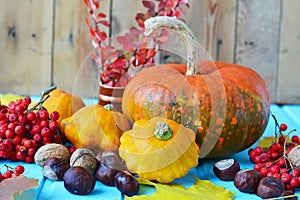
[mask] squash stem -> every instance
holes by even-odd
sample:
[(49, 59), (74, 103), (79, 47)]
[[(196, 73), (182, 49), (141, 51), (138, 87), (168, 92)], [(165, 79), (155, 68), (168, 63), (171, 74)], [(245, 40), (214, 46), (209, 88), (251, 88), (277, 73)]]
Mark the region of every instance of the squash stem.
[(198, 51), (196, 43), (196, 39), (193, 33), (189, 27), (184, 23), (176, 18), (164, 16), (155, 16), (157, 17), (152, 17), (148, 19), (144, 22), (145, 27), (144, 36), (148, 36), (153, 32), (159, 29), (166, 28), (164, 29), (172, 30), (179, 34), (183, 40), (187, 50), (187, 66), (186, 75), (191, 75), (200, 74), (199, 61)]
[(155, 137), (161, 140), (164, 140), (165, 141), (171, 138), (172, 136), (172, 130), (168, 124), (164, 122), (157, 122), (156, 129), (155, 127), (154, 133)]

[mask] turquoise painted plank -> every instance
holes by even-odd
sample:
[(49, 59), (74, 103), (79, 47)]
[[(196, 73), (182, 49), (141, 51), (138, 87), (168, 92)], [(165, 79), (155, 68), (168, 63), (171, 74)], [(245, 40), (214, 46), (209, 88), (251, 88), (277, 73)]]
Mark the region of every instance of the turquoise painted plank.
[[(83, 196), (74, 195), (70, 193), (65, 189), (62, 181), (56, 182), (49, 180), (44, 180), (42, 173), (42, 168), (35, 164), (27, 164), (21, 163), (26, 167), (26, 176), (40, 179), (39, 180), (39, 187), (26, 191), (15, 199), (28, 199), (51, 200), (60, 199), (77, 200), (100, 199), (115, 200), (122, 199), (119, 191), (114, 187), (108, 187), (97, 181), (95, 189), (89, 195)], [(194, 176), (203, 179), (209, 180), (222, 187), (236, 193), (235, 198), (241, 200), (251, 199), (255, 200), (261, 199), (257, 196), (252, 194), (252, 195), (240, 192), (235, 187), (232, 181), (221, 181), (215, 176), (212, 170), (213, 166), (217, 159), (202, 159), (197, 167), (190, 170), (188, 175), (180, 179), (176, 179), (175, 182), (185, 185), (187, 187), (191, 186), (194, 182)], [(300, 130), (299, 116), (300, 110), (300, 106), (290, 105), (281, 106), (273, 105), (271, 107), (272, 114), (275, 115), (279, 123), (285, 123), (289, 126), (289, 130), (294, 129)], [(231, 156), (239, 161), (242, 169), (253, 168), (253, 164), (249, 161), (247, 153), (249, 149), (246, 150)], [(263, 136), (273, 136), (274, 132), (275, 122), (271, 116)], [(0, 162), (0, 166), (6, 163), (8, 163), (14, 166), (20, 163), (19, 162), (13, 163), (2, 160)], [(142, 187), (143, 191), (148, 194), (155, 192), (151, 189)], [(92, 100), (90, 101), (86, 101), (87, 105), (97, 103)], [(254, 144), (251, 148), (255, 147), (257, 145)]]
[(0, 160), (0, 172), (3, 173), (6, 171), (6, 167), (4, 167), (4, 164), (14, 168), (16, 166), (20, 164), (24, 166), (25, 168), (24, 175), (28, 178), (33, 178), (38, 179), (39, 183), (39, 185), (35, 188), (29, 189), (25, 191), (20, 195), (15, 194), (14, 197), (15, 200), (23, 200), (27, 199), (34, 200), (38, 200), (38, 198), (39, 194), (42, 189), (43, 184), (45, 180), (42, 173), (41, 169), (43, 169), (41, 167), (35, 164), (29, 164), (21, 162), (11, 162), (7, 160)]

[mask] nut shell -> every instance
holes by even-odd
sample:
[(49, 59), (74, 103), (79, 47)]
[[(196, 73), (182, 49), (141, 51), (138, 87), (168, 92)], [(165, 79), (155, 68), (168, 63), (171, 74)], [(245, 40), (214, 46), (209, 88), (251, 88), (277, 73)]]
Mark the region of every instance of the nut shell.
[(35, 154), (34, 159), (36, 164), (41, 165), (39, 166), (44, 166), (45, 161), (49, 158), (52, 157), (54, 157), (60, 159), (65, 162), (68, 162), (70, 157), (70, 153), (68, 149), (68, 148), (63, 145), (54, 143), (50, 143), (52, 144), (47, 144), (43, 146), (40, 147)]
[(294, 147), (288, 154), (288, 158), (289, 160), (292, 164), (293, 165), (298, 168), (300, 168), (300, 145), (298, 145)]
[(94, 174), (97, 167), (97, 163), (98, 161), (96, 158), (96, 157), (92, 151), (86, 148), (77, 148), (73, 153), (70, 159), (70, 166), (72, 167), (76, 166), (80, 166), (86, 169), (89, 173)]
[(283, 195), (284, 193), (284, 184), (281, 179), (273, 177), (266, 177), (262, 178), (257, 188), (257, 195), (264, 199), (271, 198), (279, 197)]
[(54, 181), (61, 181), (63, 180), (63, 176), (66, 170), (69, 169), (69, 164), (64, 162), (61, 160), (57, 158), (52, 157), (47, 159), (43, 167), (43, 175), (47, 178)]
[(218, 178), (225, 181), (230, 181), (234, 179), (235, 175), (239, 170), (240, 172), (240, 167), (239, 162), (235, 159), (224, 159), (219, 161), (214, 164), (213, 171)]
[(251, 170), (247, 169), (245, 170), (241, 170), (235, 175), (234, 180), (234, 184), (241, 192), (250, 193), (255, 193), (259, 183), (261, 179), (261, 176), (259, 172), (255, 170)]
[(68, 169), (65, 173), (63, 177), (64, 183), (66, 190), (73, 194), (84, 195), (88, 194), (94, 189), (96, 182), (96, 180), (93, 175), (90, 174), (87, 170), (82, 167), (78, 166), (76, 166)]

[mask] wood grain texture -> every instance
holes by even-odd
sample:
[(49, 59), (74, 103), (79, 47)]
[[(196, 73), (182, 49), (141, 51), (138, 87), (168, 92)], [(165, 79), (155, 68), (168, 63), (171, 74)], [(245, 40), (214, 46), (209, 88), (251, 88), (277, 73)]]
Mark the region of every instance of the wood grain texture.
[(0, 79), (0, 93), (4, 93), (11, 92), (21, 94), (26, 94), (39, 95), (41, 91), (50, 86), (51, 74), (51, 63), (52, 55), (51, 51), (52, 45), (53, 17), (53, 0), (46, 0), (42, 1), (38, 0), (25, 0), (21, 3), (17, 0), (12, 0), (8, 1), (4, 0), (0, 0), (0, 38), (1, 42), (0, 47), (0, 63), (1, 68)]
[(278, 89), (276, 98), (278, 103), (285, 103), (287, 102), (300, 104), (300, 65), (299, 67), (300, 59), (300, 28), (299, 23), (300, 15), (299, 11), (300, 5), (300, 0), (283, 0), (282, 11), (281, 29), (280, 40), (279, 62), (278, 77), (277, 83), (278, 85)]
[[(96, 65), (88, 66), (89, 61), (85, 61), (88, 55), (93, 48), (87, 24), (85, 22), (85, 18), (89, 16), (86, 8), (82, 0), (56, 0), (55, 9), (54, 45), (53, 50), (53, 82), (60, 88), (69, 92), (73, 92), (73, 89), (77, 91), (81, 88), (82, 93), (79, 95), (86, 96), (90, 96), (94, 91), (95, 83), (98, 77), (98, 69)], [(108, 9), (109, 7), (109, 1), (103, 1), (108, 3), (101, 3), (101, 11), (109, 15)], [(74, 85), (78, 81), (82, 83), (77, 85), (74, 89)], [(105, 28), (106, 32), (109, 29)]]
[(238, 17), (237, 32), (236, 43), (235, 62), (239, 64), (247, 66), (257, 71), (266, 81), (268, 85), (272, 100), (276, 102), (275, 96), (276, 88), (276, 80), (278, 65), (279, 32), (280, 16), (280, 1), (266, 0), (262, 1), (242, 0), (238, 0)]
[(198, 41), (209, 54), (213, 60), (219, 60), (231, 62), (233, 61), (234, 40), (235, 22), (235, 0), (200, 0), (198, 1), (191, 1), (191, 12), (188, 12), (187, 17), (189, 25), (196, 35)]
[[(0, 93), (6, 93), (11, 92), (21, 94), (39, 95), (41, 91), (54, 83), (66, 91), (78, 93), (83, 96), (96, 96), (96, 90), (98, 78), (98, 68), (92, 60), (85, 60), (89, 53), (93, 49), (87, 27), (83, 18), (88, 16), (83, 0), (25, 0), (21, 3), (17, 0), (0, 0), (0, 87)], [(190, 8), (185, 9), (186, 13), (181, 16), (196, 35), (197, 40), (205, 49), (213, 60), (238, 63), (254, 69), (267, 81), (273, 103), (295, 103), (300, 104), (300, 70), (299, 61), (300, 32), (298, 8), (300, 7), (300, 0), (190, 0)], [(135, 17), (137, 12), (145, 13), (146, 9), (142, 5), (142, 0), (102, 0), (101, 5), (101, 12), (106, 13), (111, 20), (111, 33), (114, 37), (136, 25)], [(164, 49), (184, 57), (186, 51), (181, 39), (172, 35), (170, 42)], [(168, 54), (162, 54), (162, 60), (157, 62), (183, 62), (178, 57)]]

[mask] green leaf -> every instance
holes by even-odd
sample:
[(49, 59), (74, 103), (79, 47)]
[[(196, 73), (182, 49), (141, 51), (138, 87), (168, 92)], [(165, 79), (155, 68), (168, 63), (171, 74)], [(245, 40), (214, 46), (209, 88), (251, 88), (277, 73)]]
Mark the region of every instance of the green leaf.
[(138, 195), (130, 197), (125, 196), (125, 200), (160, 200), (164, 199), (171, 200), (177, 200), (182, 199), (186, 200), (205, 199), (212, 199), (223, 200), (234, 199), (234, 194), (230, 191), (216, 185), (210, 181), (206, 180), (201, 180), (195, 177), (195, 183), (191, 187), (187, 188), (180, 184), (170, 184), (154, 183), (146, 179), (138, 178), (139, 183), (143, 186), (143, 185), (150, 186), (154, 186), (156, 189), (155, 193), (149, 196), (145, 194), (139, 193)]
[[(265, 149), (269, 148), (273, 143), (275, 139), (274, 140), (274, 136), (267, 136), (269, 137), (264, 137), (258, 141), (257, 146), (259, 146)], [(285, 135), (283, 136), (287, 137), (287, 142), (291, 142), (291, 139)]]
[(267, 136), (269, 137), (265, 137), (259, 140), (257, 146), (259, 146), (265, 149), (265, 148), (269, 148), (271, 144), (272, 144), (274, 140), (274, 136)]

